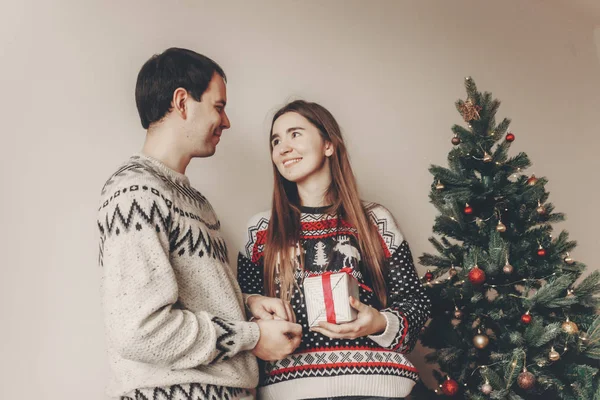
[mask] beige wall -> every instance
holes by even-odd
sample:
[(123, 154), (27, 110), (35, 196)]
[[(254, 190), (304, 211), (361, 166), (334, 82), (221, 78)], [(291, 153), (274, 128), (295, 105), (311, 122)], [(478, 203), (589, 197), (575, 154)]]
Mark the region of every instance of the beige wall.
[(364, 197), (382, 203), (394, 212), (417, 257), (427, 249), (435, 211), (428, 203), (429, 163), (443, 163), (450, 148), (450, 125), (461, 122), (452, 102), (464, 96), (463, 77), (472, 74), (481, 89), (490, 90), (503, 101), (499, 116), (511, 116), (517, 138), (512, 150), (527, 152), (535, 163), (531, 171), (550, 178), (551, 199), (570, 219), (559, 227), (568, 229), (580, 245), (574, 255), (597, 270), (599, 180), (597, 112), (600, 104), (600, 63), (594, 43), (594, 25), (591, 19), (550, 2), (511, 0), (489, 3), (475, 0), (415, 1), (83, 1), (3, 1), (0, 19), (0, 86), (2, 194), (1, 198), (2, 300), (0, 399), (102, 399), (107, 373), (99, 297), (95, 213), (100, 187), (115, 166), (140, 148), (144, 135), (138, 121), (132, 94), (138, 68), (152, 54), (171, 46), (189, 47), (216, 59), (229, 75), (228, 96), (232, 129), (226, 132), (215, 158), (194, 161), (187, 170), (193, 183), (210, 198), (222, 220), (232, 256), (240, 245), (246, 220), (253, 213), (268, 207), (271, 177), (266, 135), (270, 112), (294, 96), (321, 102), (333, 112), (344, 129)]

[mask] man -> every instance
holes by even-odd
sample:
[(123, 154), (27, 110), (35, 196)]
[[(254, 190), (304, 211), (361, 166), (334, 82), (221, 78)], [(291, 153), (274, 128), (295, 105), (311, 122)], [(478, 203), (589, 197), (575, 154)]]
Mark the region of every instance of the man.
[(102, 293), (112, 377), (108, 394), (119, 399), (250, 399), (258, 380), (258, 369), (254, 355), (264, 359), (281, 359), (299, 346), (301, 329), (287, 312), (287, 305), (277, 302), (265, 308), (266, 317), (251, 323), (245, 321), (242, 295), (227, 261), (227, 249), (220, 231), (220, 223), (209, 201), (191, 186), (185, 172), (191, 158), (212, 157), (224, 131), (231, 126), (225, 110), (226, 100), (225, 72), (213, 60), (189, 50), (171, 48), (147, 61), (139, 73), (136, 88), (136, 102), (142, 125), (147, 131), (142, 153), (132, 157), (112, 175), (103, 188), (98, 220), (100, 235), (100, 263), (103, 272)]

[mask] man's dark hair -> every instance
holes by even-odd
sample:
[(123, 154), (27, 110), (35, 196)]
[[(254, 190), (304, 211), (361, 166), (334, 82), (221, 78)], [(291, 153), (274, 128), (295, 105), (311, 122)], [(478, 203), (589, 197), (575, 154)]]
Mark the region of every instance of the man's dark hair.
[(215, 72), (226, 81), (225, 71), (215, 62), (207, 57), (187, 49), (177, 48), (169, 48), (162, 53), (153, 56), (143, 65), (138, 75), (135, 92), (136, 104), (143, 128), (147, 129), (153, 123), (159, 121), (170, 111), (173, 93), (178, 88), (185, 88), (196, 101), (200, 101), (202, 95), (207, 88)]

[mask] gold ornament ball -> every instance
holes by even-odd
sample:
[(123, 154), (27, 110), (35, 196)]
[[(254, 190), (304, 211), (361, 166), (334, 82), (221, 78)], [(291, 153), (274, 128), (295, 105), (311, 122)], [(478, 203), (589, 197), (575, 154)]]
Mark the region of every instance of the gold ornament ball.
[(489, 343), (489, 338), (485, 335), (481, 334), (477, 334), (479, 335), (474, 336), (473, 341), (474, 346), (478, 349), (483, 349), (487, 347)]
[(507, 228), (506, 227), (502, 222), (499, 222), (496, 228), (497, 231), (501, 233), (505, 232)]
[(448, 272), (450, 277), (455, 277), (457, 274), (458, 273), (455, 267), (451, 267), (453, 268), (450, 268)]
[(567, 264), (573, 264), (574, 261), (573, 260), (570, 256), (569, 253), (567, 253), (565, 259), (564, 257), (564, 262)]
[(541, 206), (538, 206), (536, 210), (538, 214), (542, 215), (545, 214), (545, 210), (544, 206), (540, 205)]
[(443, 184), (439, 181), (438, 181), (435, 187), (438, 190), (443, 190), (445, 188), (444, 184)]
[(549, 360), (554, 362), (559, 360), (560, 358), (560, 354), (553, 348), (551, 348), (551, 349), (548, 356)]
[(503, 272), (508, 275), (513, 273), (512, 272), (514, 271), (514, 267), (511, 264), (507, 263), (503, 268)]
[(486, 383), (481, 386), (481, 392), (486, 395), (492, 394), (491, 393), (493, 389), (492, 386), (488, 383)]
[(573, 322), (568, 320), (562, 323), (562, 329), (565, 333), (570, 334), (574, 334), (578, 333), (579, 330), (577, 325)]
[(462, 319), (463, 317), (463, 312), (461, 310), (457, 309), (454, 312), (454, 317), (457, 319)]
[(521, 374), (519, 374), (517, 382), (518, 382), (519, 387), (526, 390), (530, 389), (534, 386), (535, 382), (535, 377), (532, 373), (527, 371), (528, 370), (524, 370)]
[(487, 163), (491, 162), (492, 160), (493, 162), (493, 159), (491, 155), (489, 155), (486, 151), (484, 154), (483, 161)]

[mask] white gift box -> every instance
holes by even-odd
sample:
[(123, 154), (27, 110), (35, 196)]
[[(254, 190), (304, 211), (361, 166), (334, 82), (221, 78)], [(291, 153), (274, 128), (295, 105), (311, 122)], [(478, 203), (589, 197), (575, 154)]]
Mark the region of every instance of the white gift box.
[(349, 298), (351, 296), (359, 300), (359, 288), (357, 280), (346, 272), (326, 272), (323, 274), (306, 277), (304, 280), (304, 293), (307, 311), (308, 322), (310, 327), (318, 326), (319, 322), (324, 321), (337, 324), (354, 321), (357, 316), (357, 311), (350, 305)]

